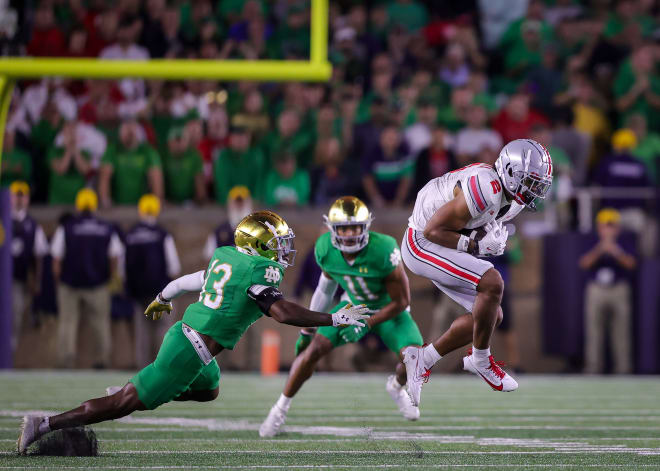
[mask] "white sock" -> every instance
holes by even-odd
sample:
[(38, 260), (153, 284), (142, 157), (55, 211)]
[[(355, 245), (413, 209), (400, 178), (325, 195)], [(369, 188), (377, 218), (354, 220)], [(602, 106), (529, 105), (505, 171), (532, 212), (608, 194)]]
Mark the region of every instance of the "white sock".
[(431, 368), (436, 362), (443, 357), (438, 353), (433, 344), (430, 344), (423, 348), (423, 359), (424, 363), (427, 368)]
[(49, 432), (51, 431), (49, 423), (49, 417), (45, 417), (41, 422), (38, 427), (38, 431), (40, 434), (44, 434)]
[(283, 394), (282, 393), (277, 402), (278, 407), (286, 412), (288, 411), (292, 400), (292, 398), (287, 397)]
[(395, 374), (394, 379), (394, 385), (400, 389), (405, 385), (405, 383), (403, 384), (400, 383), (398, 378)]
[(480, 365), (485, 365), (489, 364), (489, 358), (491, 354), (489, 346), (485, 349), (479, 349), (472, 347), (472, 355), (475, 362)]

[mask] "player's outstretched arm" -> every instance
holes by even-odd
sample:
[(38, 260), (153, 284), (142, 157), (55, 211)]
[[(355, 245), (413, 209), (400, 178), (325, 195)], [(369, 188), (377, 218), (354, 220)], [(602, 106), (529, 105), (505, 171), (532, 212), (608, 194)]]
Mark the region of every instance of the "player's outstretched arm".
[(247, 292), (248, 296), (256, 302), (262, 312), (278, 322), (301, 327), (352, 325), (361, 326), (365, 324), (359, 321), (367, 318), (368, 308), (363, 305), (353, 306), (349, 304), (340, 310), (332, 314), (328, 314), (309, 310), (297, 304), (285, 300), (281, 292), (273, 286), (261, 285), (252, 285)]
[(171, 300), (179, 296), (188, 292), (192, 292), (201, 291), (204, 283), (204, 278), (205, 270), (190, 274), (185, 275), (169, 283), (157, 296), (149, 305), (145, 311), (145, 316), (154, 320), (158, 320), (162, 317), (163, 311), (169, 314), (173, 309)]
[[(462, 191), (457, 188), (454, 193), (454, 198), (450, 201), (439, 208), (430, 219), (424, 229), (424, 237), (430, 241), (448, 248), (457, 249), (461, 235), (459, 232), (472, 218), (464, 196)], [(473, 253), (476, 249), (476, 243), (470, 240), (470, 247), (465, 252)]]

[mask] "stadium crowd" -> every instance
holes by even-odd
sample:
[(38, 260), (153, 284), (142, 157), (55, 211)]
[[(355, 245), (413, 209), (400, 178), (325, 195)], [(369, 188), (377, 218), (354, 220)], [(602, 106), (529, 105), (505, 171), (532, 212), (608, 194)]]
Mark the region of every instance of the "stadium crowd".
[[(148, 191), (174, 204), (215, 202), (225, 204), (230, 187), (245, 184), (264, 205), (324, 205), (341, 194), (360, 194), (374, 207), (405, 205), (427, 179), (475, 161), (493, 162), (503, 142), (529, 136), (548, 146), (555, 163), (556, 191), (558, 198), (569, 199), (572, 186), (650, 186), (658, 184), (657, 158), (660, 153), (660, 77), (655, 70), (659, 56), (656, 2), (644, 0), (603, 1), (537, 0), (442, 2), (403, 0), (363, 2), (345, 0), (330, 3), (330, 57), (335, 73), (329, 84), (125, 80), (117, 81), (47, 79), (21, 83), (14, 98), (4, 144), (2, 186), (21, 179), (32, 184), (34, 201), (71, 205), (78, 190), (88, 185), (98, 189), (102, 206), (134, 204)], [(309, 55), (309, 1), (193, 0), (166, 1), (44, 0), (37, 2), (11, 2), (4, 7), (0, 49), (5, 55), (85, 57), (144, 60), (151, 58), (227, 59), (304, 59)], [(610, 152), (611, 133), (624, 127), (623, 148)], [(620, 207), (640, 202), (613, 202)]]
[[(98, 195), (99, 208), (137, 204), (146, 194), (175, 205), (227, 204), (236, 186), (264, 207), (327, 206), (339, 196), (355, 193), (374, 208), (410, 206), (420, 186), (446, 172), (476, 162), (494, 162), (503, 144), (515, 138), (533, 138), (548, 148), (555, 164), (552, 203), (559, 211), (561, 227), (576, 227), (575, 188), (617, 188), (618, 192), (601, 204), (614, 209), (597, 222), (639, 231), (649, 227), (649, 200), (621, 194), (620, 189), (657, 188), (659, 183), (660, 133), (660, 9), (654, 0), (473, 0), (454, 2), (407, 0), (340, 1), (330, 2), (329, 58), (334, 68), (330, 83), (275, 83), (196, 81), (46, 79), (21, 82), (15, 91), (4, 140), (0, 186), (27, 181), (32, 202), (72, 206), (81, 189), (92, 188)], [(12, 56), (83, 57), (137, 60), (153, 58), (306, 60), (309, 55), (310, 1), (290, 0), (37, 0), (0, 2), (0, 54)], [(606, 268), (616, 265), (616, 236), (612, 230), (580, 266), (604, 290), (599, 259), (604, 256)], [(620, 372), (630, 371), (629, 354), (624, 344)], [(617, 283), (629, 268), (615, 268)], [(587, 305), (591, 318), (597, 317), (597, 307)], [(107, 351), (97, 361), (107, 365)], [(654, 242), (643, 254), (655, 253)], [(71, 354), (60, 363), (71, 364)], [(588, 365), (595, 372), (602, 365)]]

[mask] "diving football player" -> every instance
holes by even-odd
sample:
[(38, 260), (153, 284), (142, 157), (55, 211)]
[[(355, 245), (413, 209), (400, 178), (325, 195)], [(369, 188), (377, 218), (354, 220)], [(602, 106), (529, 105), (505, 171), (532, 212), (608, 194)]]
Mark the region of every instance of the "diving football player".
[(502, 222), (512, 219), (526, 207), (535, 209), (535, 199), (544, 199), (552, 183), (552, 160), (546, 148), (533, 140), (519, 139), (510, 142), (502, 149), (494, 166), (478, 163), (445, 174), (428, 182), (419, 192), (402, 244), (402, 256), (405, 264), (412, 272), (431, 280), (435, 286), (466, 309), (467, 313), (454, 321), (447, 332), (434, 342), (424, 348), (410, 347), (403, 352), (408, 378), (408, 391), (414, 404), (419, 405), (422, 385), (428, 380), (431, 367), (444, 355), (471, 342), (473, 347), (464, 359), (464, 369), (477, 375), (496, 391), (512, 391), (517, 389), (518, 383), (501, 368), (501, 364), (495, 361), (490, 351), (490, 340), (494, 329), (504, 316), (500, 305), (504, 284), (501, 276), (491, 263), (481, 257), (501, 255), (505, 250), (508, 233)]
[[(259, 432), (262, 437), (270, 437), (278, 434), (285, 421), (292, 399), (306, 380), (310, 378), (319, 360), (333, 349), (346, 344), (359, 341), (367, 332), (373, 332), (381, 338), (387, 347), (401, 358), (401, 351), (408, 346), (421, 346), (423, 342), (419, 329), (410, 314), (410, 290), (397, 241), (390, 236), (369, 230), (373, 218), (366, 205), (356, 197), (346, 196), (335, 201), (324, 220), (330, 231), (320, 236), (315, 245), (315, 257), (322, 273), (310, 304), (312, 310), (327, 311), (332, 305), (334, 295), (338, 286), (343, 288), (347, 298), (335, 306), (330, 312), (341, 310), (348, 303), (366, 304), (371, 314), (362, 327), (321, 327), (314, 333), (308, 330), (303, 330), (296, 345), (296, 353), (302, 352), (295, 359), (283, 392), (261, 426)], [(386, 389), (405, 418), (415, 420), (419, 418), (419, 409), (413, 405), (404, 388), (406, 381), (406, 372), (403, 363), (398, 363), (395, 374), (388, 378)]]
[(250, 325), (264, 314), (282, 323), (304, 327), (317, 326), (345, 326), (363, 327), (362, 319), (367, 318), (365, 306), (345, 306), (332, 314), (311, 311), (285, 300), (278, 289), (285, 268), (293, 263), (295, 252), (293, 245), (294, 233), (280, 216), (270, 211), (259, 211), (247, 216), (238, 225), (235, 231), (235, 245), (217, 248), (206, 270), (184, 276), (168, 284), (146, 310), (145, 315), (156, 320), (172, 309), (171, 299), (187, 292), (200, 292), (199, 300), (187, 308), (182, 319), (171, 327), (165, 336), (155, 361), (140, 371), (119, 391), (111, 395), (89, 400), (76, 408), (58, 415), (49, 416), (29, 415), (24, 417), (17, 445), (18, 452), (24, 454), (28, 446), (49, 431), (106, 421), (123, 417), (137, 410), (152, 410), (172, 400), (212, 401), (216, 398), (219, 390), (220, 370), (214, 357), (224, 349), (232, 349)]

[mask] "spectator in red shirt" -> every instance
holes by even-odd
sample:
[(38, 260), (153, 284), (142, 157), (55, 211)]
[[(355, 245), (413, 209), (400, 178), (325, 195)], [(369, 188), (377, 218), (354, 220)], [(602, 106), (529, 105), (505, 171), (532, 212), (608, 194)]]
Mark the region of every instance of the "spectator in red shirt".
[(219, 154), (221, 150), (227, 146), (228, 142), (228, 119), (227, 114), (224, 108), (216, 108), (210, 111), (206, 125), (206, 133), (199, 144), (197, 148), (203, 159), (205, 181), (209, 184), (213, 181), (213, 161)]
[(119, 12), (115, 9), (109, 9), (104, 12), (93, 17), (86, 18), (85, 23), (88, 33), (87, 48), (90, 55), (96, 58), (104, 48), (115, 42), (116, 37), (119, 25)]
[(36, 11), (35, 16), (34, 29), (31, 40), (27, 46), (27, 54), (33, 56), (45, 56), (54, 57), (63, 56), (66, 50), (66, 41), (65, 37), (57, 27), (52, 7), (48, 4), (44, 2)]
[(510, 100), (497, 116), (493, 122), (493, 126), (498, 133), (502, 136), (503, 142), (508, 142), (512, 140), (528, 137), (533, 127), (538, 124), (549, 125), (548, 121), (544, 116), (530, 108), (530, 97), (527, 93), (519, 92), (511, 96)]

